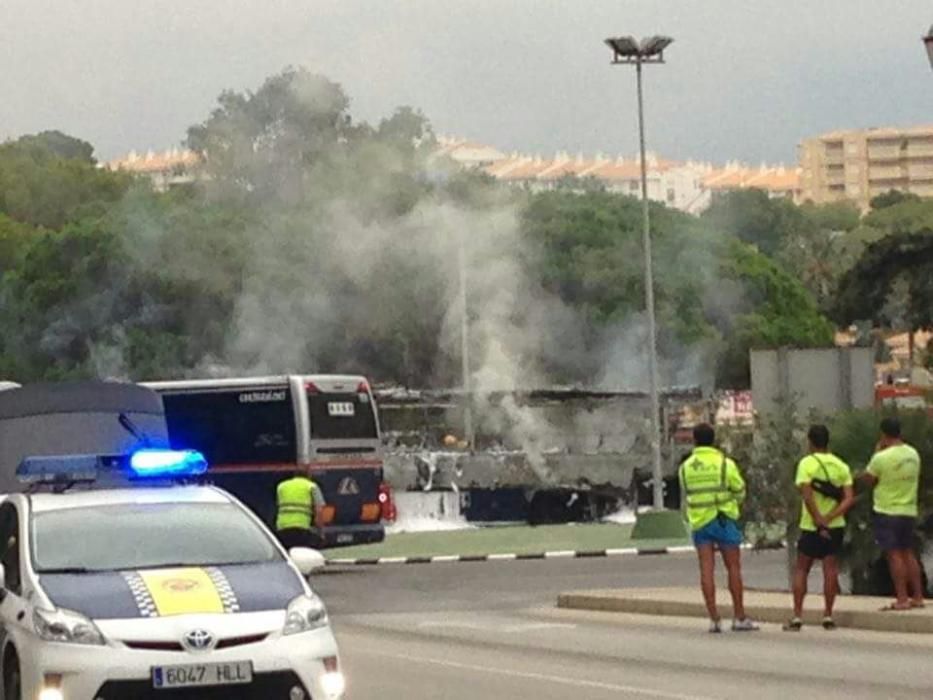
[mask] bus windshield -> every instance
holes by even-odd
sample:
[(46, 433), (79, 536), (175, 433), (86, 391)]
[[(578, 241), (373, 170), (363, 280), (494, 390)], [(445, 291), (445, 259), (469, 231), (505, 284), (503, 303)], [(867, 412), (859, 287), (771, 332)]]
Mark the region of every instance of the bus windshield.
[(368, 393), (325, 393), (315, 390), (308, 390), (307, 394), (310, 422), (311, 439), (326, 440), (374, 439), (378, 437), (374, 406)]

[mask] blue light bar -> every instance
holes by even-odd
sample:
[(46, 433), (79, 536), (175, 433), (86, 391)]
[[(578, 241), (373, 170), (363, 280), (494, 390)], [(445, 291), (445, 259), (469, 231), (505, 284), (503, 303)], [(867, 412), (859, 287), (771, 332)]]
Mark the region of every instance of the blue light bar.
[(16, 475), (19, 480), (26, 483), (53, 482), (92, 481), (96, 479), (101, 469), (101, 458), (96, 455), (66, 455), (62, 456), (47, 456), (27, 457), (21, 462), (16, 471)]
[(205, 473), (208, 465), (204, 456), (198, 451), (188, 450), (143, 449), (132, 454), (129, 461), (130, 470), (138, 477), (183, 476), (193, 476)]

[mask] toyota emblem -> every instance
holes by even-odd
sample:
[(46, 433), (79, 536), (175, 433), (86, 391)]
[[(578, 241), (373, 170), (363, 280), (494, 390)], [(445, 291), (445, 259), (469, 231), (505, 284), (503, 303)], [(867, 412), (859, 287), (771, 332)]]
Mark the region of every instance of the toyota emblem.
[(182, 644), (188, 649), (194, 651), (204, 651), (212, 649), (215, 644), (215, 639), (213, 634), (206, 630), (202, 629), (197, 629), (187, 632), (182, 639)]

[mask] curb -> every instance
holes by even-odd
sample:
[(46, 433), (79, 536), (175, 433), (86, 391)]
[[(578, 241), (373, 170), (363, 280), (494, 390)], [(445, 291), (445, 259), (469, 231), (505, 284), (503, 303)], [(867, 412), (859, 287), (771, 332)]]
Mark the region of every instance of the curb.
[[(563, 609), (613, 613), (700, 618), (705, 620), (708, 614), (698, 592), (689, 588), (690, 600), (667, 590), (653, 590), (646, 594), (630, 589), (623, 591), (572, 591), (559, 594), (556, 607)], [(852, 596), (839, 596), (833, 617), (840, 628), (860, 629), (868, 631), (929, 634), (933, 632), (933, 615), (880, 612), (879, 607), (889, 602), (888, 598), (861, 598)], [(749, 615), (758, 622), (779, 625), (788, 620), (791, 603), (791, 593), (766, 594), (764, 600), (746, 599), (746, 609)], [(822, 618), (821, 610), (815, 604), (803, 612), (804, 625), (818, 628)], [(720, 611), (725, 619), (732, 616), (732, 605), (726, 600), (720, 599)], [(864, 605), (859, 605), (864, 601), (871, 601)]]
[[(695, 548), (691, 545), (661, 548), (629, 548), (594, 550), (564, 550), (535, 553), (517, 553), (474, 555), (449, 555), (410, 557), (348, 558), (327, 560), (327, 566), (366, 566), (395, 564), (464, 563), (495, 561), (525, 561), (529, 560), (602, 558), (626, 556), (654, 556), (670, 554), (681, 554), (694, 552)], [(752, 549), (752, 545), (744, 544), (741, 549)]]

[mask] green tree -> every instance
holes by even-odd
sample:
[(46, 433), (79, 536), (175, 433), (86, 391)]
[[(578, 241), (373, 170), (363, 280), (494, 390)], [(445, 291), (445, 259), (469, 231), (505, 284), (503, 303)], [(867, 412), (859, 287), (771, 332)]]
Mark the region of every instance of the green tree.
[(35, 229), (15, 221), (4, 214), (0, 214), (0, 279), (5, 272), (15, 268), (22, 254), (29, 244), (31, 235), (35, 234)]
[[(592, 191), (581, 194), (561, 190), (532, 196), (522, 218), (526, 238), (543, 249), (536, 275), (544, 286), (570, 305), (579, 309), (587, 320), (599, 326), (617, 322), (644, 309), (644, 275), (641, 226), (641, 205), (636, 199), (605, 192)], [(710, 336), (712, 330), (704, 317), (703, 298), (713, 268), (712, 237), (694, 218), (654, 204), (652, 210), (657, 313), (673, 331), (676, 340), (688, 343)]]
[(390, 117), (380, 121), (376, 134), (377, 138), (394, 143), (405, 149), (430, 148), (436, 144), (436, 139), (429, 121), (421, 111), (408, 106), (403, 106), (396, 109)]
[(766, 191), (756, 189), (743, 189), (716, 196), (702, 217), (713, 229), (735, 237), (754, 246), (765, 255), (775, 256), (787, 239), (805, 227), (805, 221), (802, 213), (793, 203), (785, 199), (771, 199)]
[(873, 211), (877, 211), (901, 204), (907, 202), (918, 202), (922, 199), (916, 194), (893, 189), (884, 193), (877, 195), (870, 200), (870, 206)]
[(119, 289), (127, 282), (119, 236), (93, 222), (88, 221), (69, 225), (60, 231), (50, 230), (39, 232), (32, 236), (16, 267), (0, 278), (0, 327), (17, 331), (5, 334), (5, 354), (14, 376), (21, 380), (78, 376), (88, 359), (92, 344), (106, 339), (112, 315), (128, 313), (128, 309), (120, 307)]
[(831, 203), (819, 204), (808, 202), (799, 207), (804, 220), (804, 227), (838, 233), (849, 232), (857, 228), (861, 221), (861, 214), (859, 210), (853, 203), (845, 201)]
[(772, 348), (785, 346), (803, 348), (832, 346), (834, 329), (832, 324), (821, 314), (813, 298), (802, 284), (771, 260), (759, 254), (748, 245), (734, 240), (727, 243), (721, 265), (721, 274), (724, 279), (731, 279), (741, 284), (743, 298), (731, 319), (732, 323), (727, 332), (727, 347), (719, 361), (716, 384), (723, 388), (747, 388), (750, 383), (749, 350), (755, 348)]
[(869, 319), (878, 324), (890, 325), (892, 318), (884, 313), (892, 308), (886, 304), (894, 290), (899, 287), (907, 294), (903, 304), (899, 308), (910, 331), (933, 328), (933, 228), (919, 233), (898, 233), (889, 235), (869, 245), (857, 263), (841, 278), (834, 312), (837, 320), (843, 324)]
[(46, 132), (38, 136), (29, 136), (0, 145), (0, 212), (17, 221), (35, 226), (56, 229), (87, 216), (99, 215), (123, 196), (131, 180), (127, 176), (97, 168), (82, 142), (54, 132)]
[(28, 150), (33, 149), (49, 152), (65, 160), (76, 160), (90, 164), (95, 164), (94, 147), (88, 142), (68, 135), (56, 130), (39, 132), (39, 134), (24, 136), (17, 140), (18, 145)]
[(283, 201), (300, 201), (305, 190), (304, 184), (309, 170), (332, 156), (337, 158), (336, 146), (368, 130), (354, 128), (348, 111), (349, 100), (340, 86), (324, 77), (301, 68), (287, 70), (266, 80), (257, 91), (245, 93), (226, 91), (218, 97), (218, 105), (203, 123), (188, 129), (187, 145), (203, 156), (212, 182), (240, 195), (249, 194), (251, 199), (264, 202)]
[(870, 212), (864, 219), (864, 224), (886, 234), (901, 233), (914, 233), (926, 230), (933, 229), (933, 200), (924, 200), (914, 197), (902, 199), (883, 208)]
[(830, 306), (839, 277), (854, 261), (851, 254), (845, 254), (861, 240), (862, 233), (855, 233), (860, 227), (860, 213), (855, 206), (847, 202), (820, 205), (804, 204), (800, 209), (802, 224), (784, 238), (777, 258), (784, 268), (799, 279), (815, 298), (820, 308), (825, 310)]

